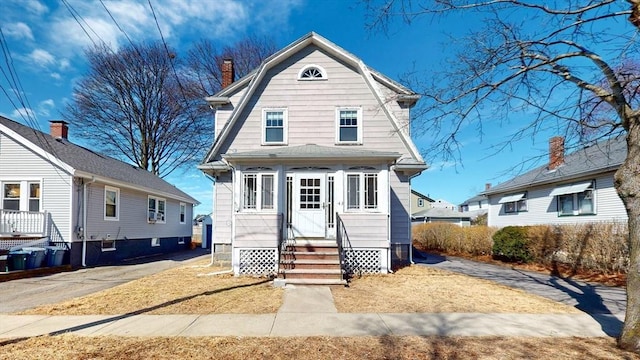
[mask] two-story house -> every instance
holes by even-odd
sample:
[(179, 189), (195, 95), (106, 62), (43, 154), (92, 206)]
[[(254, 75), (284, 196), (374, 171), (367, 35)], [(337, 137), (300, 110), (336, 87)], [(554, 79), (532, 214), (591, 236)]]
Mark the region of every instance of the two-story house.
[[(393, 267), (410, 259), (411, 178), (427, 168), (410, 137), (410, 110), (419, 98), (416, 93), (368, 67), (357, 57), (315, 33), (309, 33), (268, 58), (253, 72), (233, 83), (233, 63), (227, 60), (223, 65), (224, 90), (206, 99), (215, 111), (215, 141), (199, 168), (214, 179), (213, 254), (229, 254), (235, 274), (278, 273), (288, 281), (299, 272), (301, 277), (319, 277), (326, 272), (386, 272)], [(321, 270), (330, 260), (320, 257), (304, 261), (304, 250), (313, 249), (317, 254), (329, 252), (337, 249), (342, 270)]]

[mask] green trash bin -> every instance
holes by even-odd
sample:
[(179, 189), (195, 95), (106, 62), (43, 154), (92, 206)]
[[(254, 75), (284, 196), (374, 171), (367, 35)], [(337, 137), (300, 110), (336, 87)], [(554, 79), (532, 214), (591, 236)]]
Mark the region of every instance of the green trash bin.
[(9, 253), (8, 264), (9, 271), (21, 270), (25, 270), (27, 265), (28, 258), (31, 253), (24, 251), (12, 251)]

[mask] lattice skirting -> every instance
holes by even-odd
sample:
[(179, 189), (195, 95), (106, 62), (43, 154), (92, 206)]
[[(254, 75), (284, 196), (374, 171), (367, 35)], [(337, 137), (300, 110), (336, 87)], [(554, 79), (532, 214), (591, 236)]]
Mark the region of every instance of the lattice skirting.
[(353, 249), (344, 251), (345, 269), (348, 274), (368, 274), (381, 273), (383, 268), (382, 266), (383, 252), (382, 250), (359, 250)]
[(239, 249), (239, 274), (254, 275), (259, 275), (272, 274), (277, 272), (277, 253), (276, 249)]

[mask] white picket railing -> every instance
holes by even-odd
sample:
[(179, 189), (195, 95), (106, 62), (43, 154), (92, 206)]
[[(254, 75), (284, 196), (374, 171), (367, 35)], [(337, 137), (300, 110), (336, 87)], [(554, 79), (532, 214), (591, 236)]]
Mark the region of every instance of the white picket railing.
[(36, 212), (22, 211), (6, 210), (0, 209), (0, 235), (38, 236), (48, 236), (47, 226), (48, 214), (47, 212)]

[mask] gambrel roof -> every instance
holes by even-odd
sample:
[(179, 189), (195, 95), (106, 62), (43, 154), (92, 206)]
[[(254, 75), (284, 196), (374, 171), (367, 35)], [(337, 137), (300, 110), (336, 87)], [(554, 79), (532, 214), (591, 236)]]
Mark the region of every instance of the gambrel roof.
[(568, 182), (573, 180), (611, 171), (615, 171), (625, 160), (627, 153), (626, 141), (622, 135), (614, 138), (596, 143), (569, 154), (565, 156), (563, 164), (554, 170), (549, 170), (547, 165), (543, 165), (524, 174), (520, 175), (489, 189), (481, 194), (488, 195), (522, 190), (535, 186)]
[(88, 149), (72, 143), (65, 139), (56, 138), (47, 134), (4, 117), (0, 116), (0, 131), (20, 143), (27, 147), (71, 176), (94, 178), (106, 183), (133, 188), (149, 193), (196, 204), (200, 203), (184, 192), (152, 173), (138, 167), (92, 151)]
[[(397, 100), (410, 104), (414, 104), (419, 99), (419, 95), (389, 78), (367, 67), (360, 59), (314, 32), (310, 33), (295, 41), (266, 59), (262, 63), (257, 69), (206, 100), (213, 104), (223, 103), (225, 99), (232, 94), (237, 93), (240, 89), (247, 88), (238, 104), (234, 104), (234, 108), (230, 118), (226, 123), (207, 154), (202, 164), (199, 168), (204, 169), (214, 169), (222, 166), (215, 160), (220, 154), (221, 146), (229, 136), (234, 125), (239, 119), (248, 103), (268, 71), (304, 48), (313, 45), (351, 66), (363, 77), (365, 83), (375, 97), (378, 104), (391, 123), (393, 130), (397, 133), (411, 158), (402, 160), (397, 163), (398, 168), (413, 168), (421, 170), (426, 168), (425, 162), (406, 132), (401, 130), (402, 126), (394, 114), (385, 103), (385, 98), (379, 89), (379, 83), (392, 90), (397, 94)], [(357, 155), (352, 149), (351, 156)]]

